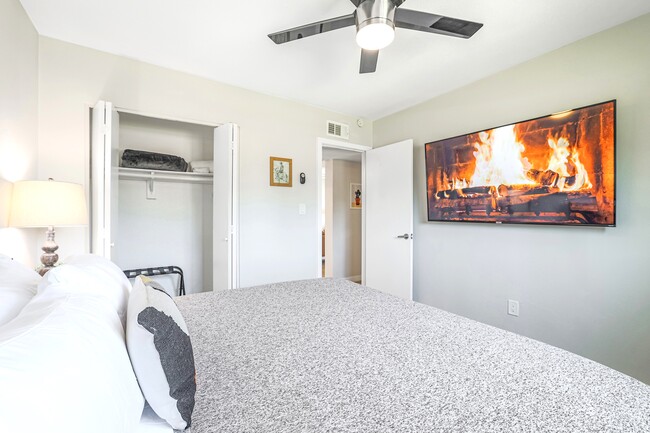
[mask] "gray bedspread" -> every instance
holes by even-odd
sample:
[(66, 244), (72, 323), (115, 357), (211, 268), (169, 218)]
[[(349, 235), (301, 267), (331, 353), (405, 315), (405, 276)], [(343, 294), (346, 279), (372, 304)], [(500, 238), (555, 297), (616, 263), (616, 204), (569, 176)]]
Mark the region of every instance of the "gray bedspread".
[(650, 432), (650, 387), (604, 366), (551, 346), (417, 303), (401, 300), (347, 281), (326, 279), (286, 283), (176, 298), (188, 325), (197, 363), (197, 396), (191, 433), (268, 432)]

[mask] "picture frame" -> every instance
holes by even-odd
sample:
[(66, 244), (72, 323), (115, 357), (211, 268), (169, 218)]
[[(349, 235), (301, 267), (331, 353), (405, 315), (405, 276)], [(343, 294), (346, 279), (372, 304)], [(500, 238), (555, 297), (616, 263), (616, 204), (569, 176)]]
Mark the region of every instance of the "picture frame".
[(292, 187), (292, 159), (270, 156), (270, 186)]
[(350, 183), (350, 209), (361, 209), (363, 205), (363, 199), (362, 184), (358, 183)]

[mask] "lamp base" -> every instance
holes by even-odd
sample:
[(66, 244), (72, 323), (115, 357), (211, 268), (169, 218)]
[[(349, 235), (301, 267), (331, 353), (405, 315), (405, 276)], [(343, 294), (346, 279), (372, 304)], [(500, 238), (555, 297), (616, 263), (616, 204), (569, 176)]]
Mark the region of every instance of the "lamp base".
[(55, 267), (57, 261), (59, 257), (55, 251), (59, 248), (55, 241), (55, 232), (52, 226), (49, 226), (47, 233), (47, 238), (42, 248), (44, 252), (41, 256), (40, 260), (43, 266), (38, 269), (38, 273), (42, 276), (50, 270)]

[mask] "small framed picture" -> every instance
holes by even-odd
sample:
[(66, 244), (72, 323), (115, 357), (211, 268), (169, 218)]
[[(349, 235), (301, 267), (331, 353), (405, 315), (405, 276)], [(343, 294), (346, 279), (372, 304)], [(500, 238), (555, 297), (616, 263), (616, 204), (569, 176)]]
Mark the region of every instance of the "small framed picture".
[(292, 160), (287, 158), (270, 157), (270, 185), (273, 186), (292, 187)]
[(350, 183), (350, 209), (361, 209), (363, 204), (362, 199), (362, 185), (357, 183)]

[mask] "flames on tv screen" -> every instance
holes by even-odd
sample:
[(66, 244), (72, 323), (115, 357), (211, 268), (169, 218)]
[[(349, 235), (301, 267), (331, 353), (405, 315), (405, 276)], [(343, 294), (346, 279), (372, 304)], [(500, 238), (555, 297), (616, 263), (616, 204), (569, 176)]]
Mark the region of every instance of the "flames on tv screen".
[(528, 223), (614, 226), (615, 222), (615, 100), (536, 119), (429, 143), (425, 145), (429, 221), (450, 221)]

